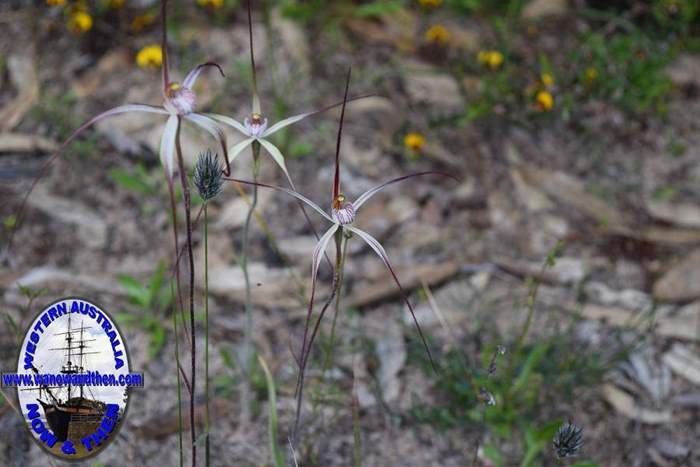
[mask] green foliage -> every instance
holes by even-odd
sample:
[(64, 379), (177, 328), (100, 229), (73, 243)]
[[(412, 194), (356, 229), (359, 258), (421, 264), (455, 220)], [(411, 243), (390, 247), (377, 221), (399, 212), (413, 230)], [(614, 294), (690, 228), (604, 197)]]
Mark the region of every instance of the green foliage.
[[(612, 364), (602, 351), (593, 347), (582, 349), (580, 343), (572, 344), (573, 338), (569, 335), (559, 335), (525, 346), (519, 355), (506, 353), (498, 362), (495, 373), (488, 373), (488, 364), (482, 365), (483, 370), (469, 368), (460, 350), (452, 350), (438, 357), (439, 371), (435, 375), (429, 368), (429, 363), (417, 343), (410, 353), (411, 361), (418, 363), (433, 380), (433, 389), (438, 394), (434, 404), (415, 405), (411, 413), (420, 421), (442, 428), (468, 427), (483, 422), (495, 437), (507, 439), (520, 436), (523, 441), (522, 466), (531, 465), (549, 444), (562, 420), (549, 420), (543, 423), (541, 419), (563, 394), (573, 394), (577, 389), (592, 386), (600, 382), (605, 372)], [(498, 447), (499, 443), (491, 443), (484, 446), (486, 456), (498, 465), (503, 465), (503, 454)], [(492, 395), (495, 401), (495, 405), (484, 405), (480, 393), (483, 389)], [(495, 350), (486, 347), (482, 355), (485, 361), (491, 360)]]
[(385, 16), (399, 11), (407, 2), (407, 0), (377, 0), (364, 3), (357, 3), (350, 0), (311, 0), (307, 1), (301, 0), (284, 0), (281, 2), (282, 8), (282, 12), (285, 16), (305, 23), (314, 22), (331, 24), (343, 17), (352, 16), (368, 18)]
[(360, 17), (378, 17), (397, 12), (403, 6), (404, 2), (400, 0), (380, 0), (359, 5), (354, 8), (354, 15)]
[(445, 4), (452, 9), (460, 13), (465, 14), (500, 15), (506, 14), (512, 16), (519, 14), (526, 2), (525, 0), (446, 0)]
[(270, 443), (270, 449), (275, 467), (283, 467), (285, 464), (285, 460), (277, 441), (277, 413), (276, 392), (276, 388), (273, 377), (264, 359), (259, 354), (258, 359), (259, 364), (263, 371), (266, 381), (269, 405), (268, 426), (268, 435)]
[(234, 375), (236, 371), (236, 364), (232, 355), (226, 350), (226, 349), (221, 348), (219, 353), (225, 366), (231, 371), (227, 372), (221, 372), (215, 375), (212, 381), (215, 393), (227, 398), (232, 398), (237, 393), (236, 389), (237, 385)]
[[(653, 110), (663, 113), (666, 109), (669, 96), (672, 90), (672, 83), (663, 71), (675, 54), (675, 50), (667, 44), (656, 40), (638, 31), (633, 31), (608, 37), (598, 33), (590, 33), (584, 36), (581, 50), (573, 56), (574, 63), (584, 63), (579, 80), (587, 88), (590, 97), (610, 102), (627, 111), (635, 113)], [(596, 80), (586, 75), (586, 70), (596, 70)]]
[(116, 168), (108, 171), (108, 176), (115, 184), (136, 195), (149, 196), (153, 196), (159, 192), (159, 185), (148, 172), (142, 163), (138, 163), (131, 166), (131, 169), (122, 169)]
[(652, 0), (651, 11), (653, 17), (656, 23), (661, 27), (664, 32), (677, 32), (683, 34), (688, 33), (690, 28), (693, 23), (698, 21), (700, 14), (700, 3), (696, 0)]
[(123, 274), (118, 275), (118, 281), (125, 290), (130, 302), (138, 308), (140, 312), (138, 315), (129, 313), (118, 313), (116, 318), (126, 325), (138, 324), (148, 332), (150, 338), (149, 345), (149, 354), (151, 358), (156, 356), (165, 344), (166, 332), (162, 317), (165, 310), (171, 305), (173, 298), (170, 285), (165, 276), (166, 270), (165, 263), (161, 261), (146, 285), (135, 277)]

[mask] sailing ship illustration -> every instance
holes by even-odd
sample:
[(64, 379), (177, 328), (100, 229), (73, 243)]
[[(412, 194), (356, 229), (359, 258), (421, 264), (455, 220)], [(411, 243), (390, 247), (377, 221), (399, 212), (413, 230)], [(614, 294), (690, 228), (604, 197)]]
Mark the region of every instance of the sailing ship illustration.
[[(63, 386), (52, 386), (44, 385), (29, 390), (39, 390), (37, 401), (42, 405), (46, 420), (51, 430), (59, 441), (80, 439), (91, 434), (100, 426), (106, 410), (106, 404), (94, 398), (89, 387), (85, 388), (82, 384), (76, 386), (68, 384)], [(71, 329), (71, 316), (68, 314), (68, 324), (66, 332), (58, 333), (53, 335), (64, 335), (65, 347), (53, 348), (48, 350), (64, 352), (64, 362), (61, 367), (60, 373), (64, 375), (86, 374), (85, 363), (85, 355), (102, 353), (98, 351), (85, 351), (89, 348), (87, 343), (97, 339), (84, 339), (84, 331), (90, 327), (85, 327), (82, 323), (78, 329)], [(34, 373), (39, 374), (39, 369), (33, 368)], [(86, 392), (90, 393), (90, 397), (86, 397)]]

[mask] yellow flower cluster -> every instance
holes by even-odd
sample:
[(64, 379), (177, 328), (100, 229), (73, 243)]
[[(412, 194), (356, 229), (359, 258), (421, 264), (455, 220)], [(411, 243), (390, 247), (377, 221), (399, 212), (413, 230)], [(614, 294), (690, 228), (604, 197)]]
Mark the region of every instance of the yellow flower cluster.
[(209, 7), (215, 9), (219, 9), (223, 7), (224, 5), (224, 0), (197, 0), (198, 5), (202, 6), (203, 7)]
[(540, 109), (544, 111), (551, 111), (554, 105), (554, 98), (552, 94), (548, 91), (544, 90), (540, 90), (536, 95), (537, 104)]
[(425, 145), (425, 138), (421, 133), (412, 132), (405, 135), (404, 140), (404, 147), (412, 151), (420, 151)]
[(156, 44), (143, 47), (136, 55), (136, 62), (139, 67), (145, 69), (152, 69), (161, 67), (163, 59), (163, 55), (161, 46)]
[(495, 50), (488, 50), (486, 51), (480, 51), (477, 56), (477, 60), (481, 65), (486, 66), (494, 70), (498, 69), (503, 64), (504, 58), (503, 54), (499, 51)]
[(93, 18), (87, 11), (76, 9), (75, 11), (71, 12), (67, 20), (68, 28), (72, 31), (76, 33), (83, 33), (88, 31), (92, 28), (93, 24)]
[(441, 25), (434, 25), (427, 30), (425, 34), (425, 38), (428, 43), (433, 43), (442, 46), (444, 46), (448, 44), (450, 40), (450, 32), (445, 26)]
[(52, 6), (61, 6), (65, 5), (66, 1), (67, 0), (46, 0), (47, 5)]
[(442, 3), (442, 0), (418, 0), (418, 2), (422, 7), (427, 8), (435, 8), (439, 7)]

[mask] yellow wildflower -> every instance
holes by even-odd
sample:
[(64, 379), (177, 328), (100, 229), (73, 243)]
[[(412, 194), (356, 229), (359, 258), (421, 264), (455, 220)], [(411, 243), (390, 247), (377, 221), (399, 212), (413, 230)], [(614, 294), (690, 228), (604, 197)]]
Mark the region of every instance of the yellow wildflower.
[(500, 51), (494, 50), (489, 50), (487, 51), (480, 51), (477, 56), (477, 60), (481, 65), (487, 66), (493, 70), (498, 69), (502, 64), (504, 60), (504, 56)]
[(540, 90), (536, 95), (536, 100), (539, 108), (544, 111), (549, 111), (553, 108), (554, 104), (554, 99), (551, 93), (545, 90)]
[(52, 6), (61, 6), (65, 5), (66, 1), (67, 0), (46, 0), (47, 5)]
[(404, 140), (404, 148), (414, 151), (420, 151), (425, 145), (425, 138), (421, 133), (412, 132), (405, 135)]
[(70, 14), (68, 21), (68, 27), (74, 32), (79, 33), (83, 33), (88, 31), (92, 28), (93, 24), (93, 20), (89, 13), (85, 11), (80, 10), (76, 10)]
[(442, 3), (442, 0), (418, 0), (418, 2), (422, 7), (427, 8), (435, 8), (439, 7)]
[(439, 25), (432, 26), (426, 31), (425, 36), (426, 41), (430, 43), (435, 43), (441, 46), (446, 46), (450, 39), (450, 32), (445, 26)]
[(210, 7), (214, 9), (218, 9), (222, 8), (224, 4), (224, 0), (197, 0), (197, 2), (200, 6), (205, 7)]
[(552, 74), (546, 72), (541, 74), (541, 81), (543, 85), (547, 88), (551, 88), (552, 87), (554, 83), (554, 79)]
[(132, 31), (137, 32), (154, 23), (155, 19), (155, 16), (151, 14), (146, 14), (144, 15), (139, 15), (134, 18), (131, 23), (131, 27)]
[(585, 80), (587, 84), (590, 84), (598, 79), (599, 74), (598, 70), (594, 67), (588, 67), (585, 71)]
[(136, 60), (137, 65), (141, 68), (157, 68), (161, 67), (163, 58), (162, 49), (160, 45), (154, 45), (149, 45), (144, 47), (137, 53)]

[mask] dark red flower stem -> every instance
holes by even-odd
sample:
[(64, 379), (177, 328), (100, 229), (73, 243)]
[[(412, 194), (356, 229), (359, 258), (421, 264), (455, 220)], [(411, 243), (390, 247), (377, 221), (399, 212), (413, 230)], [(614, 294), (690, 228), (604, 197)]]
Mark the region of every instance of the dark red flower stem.
[(161, 38), (162, 60), (162, 76), (163, 92), (166, 93), (169, 82), (169, 69), (167, 47), (167, 18), (166, 14), (167, 8), (167, 0), (161, 0)]
[(349, 68), (347, 73), (345, 90), (341, 112), (340, 120), (336, 145), (335, 164), (335, 170), (332, 202), (337, 198), (340, 192), (340, 178), (339, 168), (340, 152), (342, 131), (349, 87), (351, 72), (351, 68)]
[(191, 200), (190, 192), (185, 169), (180, 141), (181, 117), (178, 117), (178, 123), (175, 143), (184, 201), (187, 233), (187, 244), (190, 274), (189, 293), (189, 302), (191, 343), (191, 371), (190, 420), (190, 427), (192, 447), (192, 466), (196, 467), (196, 454), (195, 411), (195, 402), (196, 362), (196, 345), (194, 307), (194, 286), (195, 274), (193, 253), (192, 246)]

